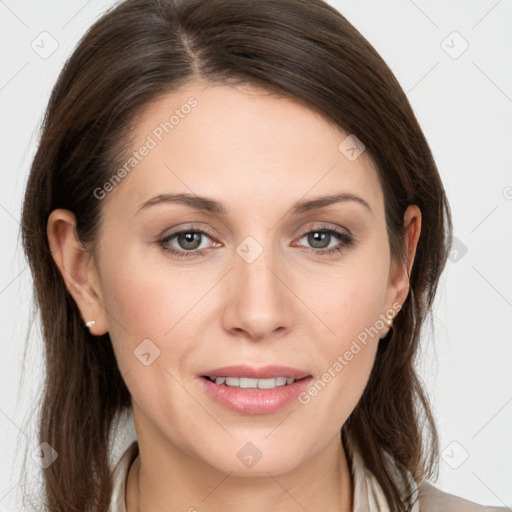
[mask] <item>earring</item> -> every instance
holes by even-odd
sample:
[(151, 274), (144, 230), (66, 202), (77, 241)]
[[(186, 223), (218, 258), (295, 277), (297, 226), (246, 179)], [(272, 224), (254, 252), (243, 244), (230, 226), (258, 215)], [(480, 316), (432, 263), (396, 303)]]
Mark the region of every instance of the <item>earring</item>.
[(387, 316), (386, 323), (386, 325), (388, 328), (387, 332), (383, 334), (379, 337), (380, 340), (384, 339), (389, 333), (392, 327), (393, 319), (393, 317), (391, 316)]
[(89, 321), (86, 321), (84, 325), (89, 328), (95, 324), (96, 322), (93, 320)]

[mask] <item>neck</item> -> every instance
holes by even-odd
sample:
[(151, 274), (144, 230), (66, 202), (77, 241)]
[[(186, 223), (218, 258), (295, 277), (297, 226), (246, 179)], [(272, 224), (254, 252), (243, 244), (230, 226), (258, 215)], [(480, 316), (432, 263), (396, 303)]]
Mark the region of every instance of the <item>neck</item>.
[(148, 454), (148, 459), (143, 458), (145, 453), (139, 442), (139, 455), (132, 464), (128, 475), (126, 493), (127, 512), (156, 512), (172, 510), (180, 510), (190, 512), (202, 512), (202, 510), (221, 510), (225, 512), (259, 512), (263, 510), (272, 510), (276, 512), (287, 512), (305, 510), (309, 512), (331, 511), (348, 512), (352, 511), (352, 494), (353, 484), (346, 455), (339, 437), (337, 435), (324, 449), (302, 465), (286, 473), (275, 475), (250, 477), (246, 476), (236, 476), (222, 473), (196, 459), (185, 457), (180, 462), (178, 457), (167, 460), (155, 461), (152, 453)]

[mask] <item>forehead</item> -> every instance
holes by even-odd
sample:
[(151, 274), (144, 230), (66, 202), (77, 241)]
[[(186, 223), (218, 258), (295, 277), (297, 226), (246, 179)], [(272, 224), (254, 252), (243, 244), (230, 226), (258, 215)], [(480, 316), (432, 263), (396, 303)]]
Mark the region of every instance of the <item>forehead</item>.
[(130, 202), (124, 206), (132, 209), (156, 193), (183, 192), (220, 198), (224, 202), (258, 203), (260, 208), (265, 199), (275, 201), (277, 192), (282, 202), (294, 202), (303, 197), (342, 191), (349, 193), (365, 194), (365, 199), (379, 208), (382, 202), (382, 195), (376, 171), (370, 158), (364, 152), (355, 160), (347, 158), (346, 147), (347, 134), (315, 112), (295, 101), (279, 97), (261, 89), (247, 86), (207, 85), (203, 83), (194, 83), (164, 95), (148, 105), (137, 119), (132, 132), (132, 152), (124, 160), (126, 175), (111, 195), (118, 201)]

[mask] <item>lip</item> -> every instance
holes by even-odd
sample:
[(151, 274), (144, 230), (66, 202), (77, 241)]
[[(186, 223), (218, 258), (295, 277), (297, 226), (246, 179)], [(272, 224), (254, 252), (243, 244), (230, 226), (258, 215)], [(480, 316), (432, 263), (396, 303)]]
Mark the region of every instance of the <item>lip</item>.
[[(313, 378), (310, 374), (301, 370), (283, 366), (269, 366), (258, 368), (242, 365), (240, 366), (229, 366), (208, 371), (198, 377), (201, 385), (208, 396), (217, 403), (231, 410), (242, 414), (255, 415), (271, 414), (285, 407), (294, 401), (300, 393), (306, 390)], [(262, 379), (280, 376), (289, 378), (300, 379), (289, 385), (280, 386), (272, 389), (236, 388), (216, 384), (203, 377), (209, 376), (214, 378), (227, 376), (238, 377), (244, 377)]]

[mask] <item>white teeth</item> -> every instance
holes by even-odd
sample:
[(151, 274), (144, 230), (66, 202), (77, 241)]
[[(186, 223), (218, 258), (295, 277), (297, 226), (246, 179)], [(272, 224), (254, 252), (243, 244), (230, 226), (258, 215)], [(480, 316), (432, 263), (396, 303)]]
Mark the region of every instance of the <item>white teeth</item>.
[(250, 378), (240, 378), (239, 381), (239, 386), (242, 388), (257, 388), (258, 386), (258, 379)]
[(228, 377), (218, 377), (213, 379), (217, 385), (225, 384), (226, 386), (233, 387), (260, 389), (273, 389), (273, 388), (291, 384), (296, 380), (292, 378), (280, 377), (263, 379)]
[(258, 388), (261, 389), (271, 389), (277, 387), (276, 378), (270, 378), (268, 379), (258, 379)]

